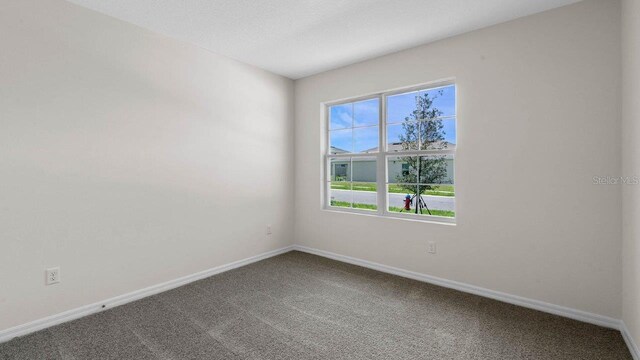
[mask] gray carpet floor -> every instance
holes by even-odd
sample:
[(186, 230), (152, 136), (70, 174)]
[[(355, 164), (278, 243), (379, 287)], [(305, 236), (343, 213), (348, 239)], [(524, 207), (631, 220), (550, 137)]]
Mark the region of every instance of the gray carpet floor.
[(301, 359), (627, 359), (632, 359), (619, 332), (484, 298), (298, 252), (291, 252), (205, 279), (167, 292), (0, 344), (0, 359)]

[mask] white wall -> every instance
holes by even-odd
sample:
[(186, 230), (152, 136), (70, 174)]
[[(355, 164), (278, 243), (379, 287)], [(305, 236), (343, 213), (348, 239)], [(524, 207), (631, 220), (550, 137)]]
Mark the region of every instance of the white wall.
[[(292, 242), (293, 85), (292, 81), (59, 0), (3, 0), (0, 25), (0, 330), (50, 315), (285, 246)], [(44, 268), (61, 265), (62, 284), (44, 287)], [(266, 237), (265, 225), (273, 224), (274, 235)]]
[[(622, 34), (623, 70), (622, 74), (623, 82), (623, 111), (622, 115), (623, 147), (622, 155), (624, 176), (636, 177), (640, 176), (640, 112), (640, 73), (640, 0), (622, 0)], [(640, 185), (623, 186), (623, 319), (636, 342), (640, 347), (640, 226), (639, 222), (640, 212)]]
[[(593, 176), (618, 176), (620, 172), (620, 10), (618, 1), (588, 0), (580, 3), (324, 73), (296, 81), (296, 180), (295, 240), (303, 245), (616, 318), (621, 317), (621, 203), (620, 186), (592, 185)], [(456, 171), (457, 225), (453, 226), (323, 211), (321, 207), (322, 190), (321, 102), (340, 99), (442, 79), (456, 76), (458, 91), (458, 137)], [(438, 241), (438, 255), (429, 255), (426, 248), (427, 239)]]

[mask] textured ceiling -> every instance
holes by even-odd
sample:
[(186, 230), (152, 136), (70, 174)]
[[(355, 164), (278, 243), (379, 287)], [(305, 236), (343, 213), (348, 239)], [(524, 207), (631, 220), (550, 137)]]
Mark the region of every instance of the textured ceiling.
[(295, 79), (440, 39), (579, 1), (574, 0), (343, 0), (108, 0), (67, 0), (72, 2), (134, 24), (202, 47), (216, 53)]

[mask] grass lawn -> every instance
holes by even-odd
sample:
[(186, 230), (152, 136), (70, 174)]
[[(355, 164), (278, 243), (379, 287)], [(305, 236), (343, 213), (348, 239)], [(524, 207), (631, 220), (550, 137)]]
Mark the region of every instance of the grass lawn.
[[(431, 215), (437, 216), (448, 217), (455, 217), (455, 212), (453, 211), (448, 210), (430, 209)], [(399, 212), (404, 209), (396, 207), (395, 207), (390, 207), (389, 210), (391, 212)], [(415, 214), (415, 209), (410, 210), (412, 211), (403, 211), (403, 213), (407, 213)], [(429, 214), (426, 210), (422, 210), (422, 215), (429, 215)]]
[[(353, 204), (353, 208), (369, 210), (377, 210), (377, 206), (376, 205), (366, 204), (361, 204), (355, 203), (357, 204)], [(331, 206), (351, 208), (350, 204), (349, 202), (332, 200), (331, 202)]]
[[(441, 185), (436, 188), (426, 191), (424, 195), (441, 196), (448, 196), (452, 197), (455, 196), (454, 190), (454, 186), (450, 185)], [(353, 182), (353, 191), (376, 191), (376, 183)], [(349, 190), (350, 183), (346, 182), (331, 182), (331, 189), (340, 190)], [(405, 194), (408, 192), (404, 189), (397, 185), (389, 184), (389, 193)]]
[[(431, 211), (431, 215), (437, 216), (450, 217), (455, 217), (455, 211), (443, 210), (439, 210), (435, 209)], [(362, 204), (354, 203), (352, 207), (358, 209), (373, 210), (377, 210), (377, 206), (369, 204)], [(349, 202), (331, 200), (331, 206), (340, 207), (344, 207), (349, 208), (351, 207)], [(403, 208), (395, 207), (390, 207), (389, 210), (391, 212), (400, 212)], [(408, 212), (403, 210), (404, 213), (408, 213), (415, 214), (415, 210), (413, 210)], [(423, 209), (422, 214), (424, 215), (428, 215), (427, 211)]]

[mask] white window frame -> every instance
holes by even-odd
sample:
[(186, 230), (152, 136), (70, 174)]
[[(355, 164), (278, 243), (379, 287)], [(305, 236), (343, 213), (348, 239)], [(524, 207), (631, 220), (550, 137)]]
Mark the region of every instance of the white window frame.
[[(458, 148), (458, 114), (457, 110), (458, 98), (458, 88), (454, 79), (440, 81), (428, 83), (336, 101), (322, 103), (324, 114), (324, 140), (323, 159), (324, 163), (323, 170), (323, 209), (329, 211), (370, 215), (392, 218), (451, 224), (455, 224), (458, 216), (457, 207), (457, 199), (454, 195), (454, 207), (455, 217), (448, 217), (424, 214), (420, 215), (413, 213), (400, 213), (388, 211), (388, 196), (387, 181), (388, 173), (387, 158), (397, 156), (452, 155), (454, 159), (453, 183), (457, 195), (458, 189), (456, 179), (456, 152)], [(445, 87), (455, 85), (455, 113), (456, 145), (455, 149), (444, 149), (418, 150), (402, 152), (389, 152), (387, 146), (387, 120), (386, 105), (387, 97), (408, 92), (431, 90)], [(379, 144), (377, 153), (357, 153), (331, 154), (330, 133), (330, 107), (348, 103), (363, 101), (372, 99), (379, 99)], [(331, 206), (331, 191), (330, 187), (331, 179), (331, 159), (348, 159), (359, 158), (376, 158), (377, 210), (370, 210)], [(348, 168), (353, 172), (353, 164)]]

